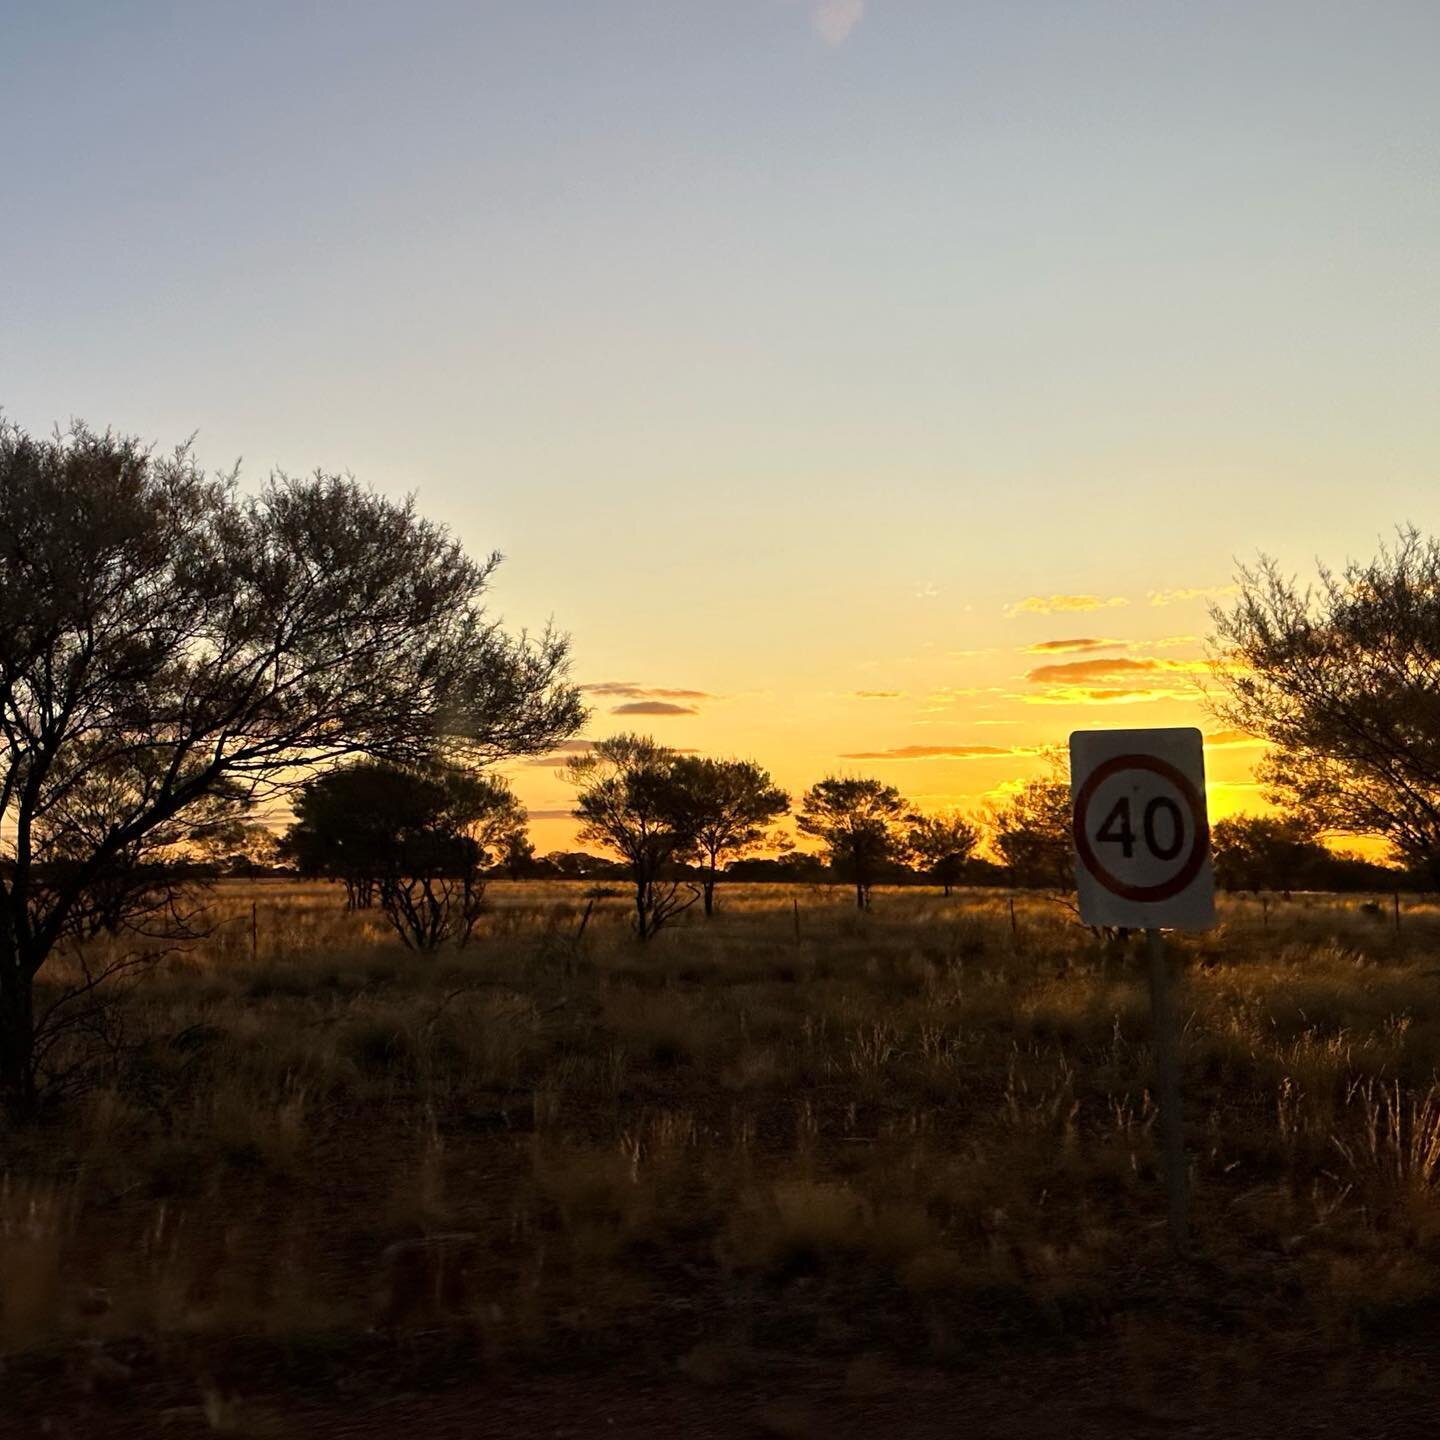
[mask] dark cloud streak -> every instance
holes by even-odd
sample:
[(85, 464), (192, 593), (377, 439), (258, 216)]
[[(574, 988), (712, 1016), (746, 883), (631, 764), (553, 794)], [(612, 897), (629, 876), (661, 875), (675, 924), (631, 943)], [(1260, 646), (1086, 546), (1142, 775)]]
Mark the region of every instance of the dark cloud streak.
[(636, 715), (659, 716), (695, 715), (700, 712), (697, 707), (654, 700), (644, 700), (613, 707), (609, 713), (616, 715)]

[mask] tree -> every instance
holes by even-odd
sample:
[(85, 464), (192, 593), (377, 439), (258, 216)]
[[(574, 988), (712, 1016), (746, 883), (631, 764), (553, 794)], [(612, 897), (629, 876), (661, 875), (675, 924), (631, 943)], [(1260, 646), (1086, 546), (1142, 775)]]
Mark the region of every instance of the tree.
[(542, 874), (565, 880), (620, 878), (627, 874), (627, 868), (616, 861), (584, 852), (552, 851), (535, 863)]
[(827, 777), (806, 791), (797, 824), (801, 832), (821, 840), (833, 867), (855, 885), (857, 909), (868, 910), (873, 885), (886, 864), (903, 859), (907, 852), (906, 829), (913, 819), (899, 790), (876, 779)]
[(485, 902), (485, 871), (518, 831), (522, 835), (527, 814), (504, 780), (448, 767), (406, 772), (407, 787), (397, 793), (404, 801), (392, 818), (395, 829), (389, 859), (377, 876), (381, 907), (402, 941), (412, 949), (431, 952), (451, 938), (459, 948), (467, 944)]
[(1238, 815), (1218, 821), (1211, 829), (1211, 845), (1217, 881), (1225, 890), (1288, 890), (1323, 883), (1330, 856), (1312, 820), (1301, 815)]
[(530, 874), (535, 864), (535, 849), (527, 834), (522, 821), (518, 828), (513, 828), (502, 837), (500, 843), (500, 862), (511, 880), (520, 880)]
[(765, 840), (768, 827), (791, 807), (788, 795), (773, 783), (768, 772), (752, 761), (680, 756), (673, 762), (672, 773), (683, 815), (679, 824), (690, 836), (703, 870), (702, 886), (703, 908), (707, 918), (713, 915), (715, 886), (722, 859), (738, 859)]
[(377, 879), (395, 835), (394, 816), (407, 783), (406, 772), (399, 767), (364, 761), (341, 766), (305, 783), (292, 803), (295, 820), (282, 839), (282, 849), (306, 877), (326, 877), (343, 882), (348, 909), (369, 909), (373, 903)]
[(363, 761), (334, 770), (304, 785), (295, 807), (297, 819), (285, 836), (285, 846), (306, 874), (331, 876), (345, 882), (349, 908), (369, 906), (375, 897), (400, 938), (408, 947), (429, 952), (453, 937), (458, 947), (467, 944), (484, 903), (484, 871), (515, 836), (524, 834), (525, 811), (503, 780), (443, 766), (406, 767)]
[(606, 846), (626, 861), (635, 889), (635, 930), (642, 942), (653, 937), (667, 922), (693, 904), (701, 892), (693, 887), (683, 888), (676, 865), (695, 842), (675, 770), (679, 755), (650, 738), (634, 734), (623, 734), (597, 743), (589, 752), (571, 757), (567, 763), (568, 778), (580, 788), (574, 815), (581, 822), (577, 838)]
[(949, 896), (962, 875), (981, 838), (979, 827), (967, 817), (953, 811), (931, 816), (918, 816), (910, 829), (909, 848), (928, 870), (932, 878), (943, 886), (945, 896)]
[(1310, 816), (1323, 831), (1382, 836), (1411, 867), (1427, 870), (1432, 884), (1440, 883), (1440, 543), (1408, 527), (1370, 563), (1350, 563), (1340, 574), (1321, 567), (1316, 585), (1302, 588), (1268, 557), (1238, 575), (1240, 594), (1232, 609), (1212, 609), (1218, 659), (1212, 708), (1225, 722), (1269, 742), (1272, 749), (1256, 770), (1272, 801)]
[(1012, 885), (1070, 891), (1074, 887), (1071, 799), (1068, 781), (1057, 779), (1038, 779), (1029, 782), (990, 810), (989, 825), (991, 844), (1005, 866)]
[(0, 423), (0, 803), (4, 852), (0, 873), (0, 1089), (10, 1110), (30, 1111), (41, 1086), (57, 1079), (58, 1051), (80, 1031), (105, 972), (93, 972), (36, 1009), (36, 977), (56, 947), (69, 946), (86, 966), (86, 944), (120, 892), (119, 924), (152, 953), (176, 933), (153, 903), (153, 868), (194, 822), (227, 823), (254, 802), (355, 754), (412, 764), (441, 752), (468, 765), (550, 749), (584, 720), (562, 636), (508, 636), (481, 606), (499, 556), (473, 561), (443, 528), (418, 517), (411, 501), (394, 502), (340, 476), (274, 477), (254, 495), (241, 495), (235, 477), (207, 478), (184, 446), (162, 457), (132, 439), (82, 426), (41, 441)]

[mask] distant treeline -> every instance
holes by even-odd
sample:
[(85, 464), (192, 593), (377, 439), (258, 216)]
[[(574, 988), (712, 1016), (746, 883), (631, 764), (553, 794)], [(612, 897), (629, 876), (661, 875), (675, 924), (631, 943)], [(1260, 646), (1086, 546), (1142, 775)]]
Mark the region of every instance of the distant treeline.
[[(1217, 849), (1215, 860), (1218, 886), (1228, 892), (1430, 893), (1434, 888), (1427, 870), (1387, 865), (1331, 851), (1319, 844), (1311, 851), (1271, 860)], [(518, 866), (494, 865), (485, 872), (486, 878), (525, 881), (628, 881), (631, 868), (624, 862), (583, 851), (556, 851), (529, 858)], [(721, 873), (727, 882), (758, 884), (848, 885), (851, 878), (814, 853), (794, 852), (774, 857), (750, 857), (731, 862)], [(298, 867), (261, 861), (243, 853), (213, 861), (176, 864), (172, 872), (178, 879), (213, 880), (223, 878), (302, 879)], [(1012, 873), (1009, 868), (981, 856), (967, 860), (951, 884), (965, 887), (1056, 888)], [(943, 883), (925, 869), (893, 862), (885, 867), (876, 882), (888, 886), (936, 886)], [(700, 867), (680, 867), (677, 877), (701, 882), (705, 874)]]

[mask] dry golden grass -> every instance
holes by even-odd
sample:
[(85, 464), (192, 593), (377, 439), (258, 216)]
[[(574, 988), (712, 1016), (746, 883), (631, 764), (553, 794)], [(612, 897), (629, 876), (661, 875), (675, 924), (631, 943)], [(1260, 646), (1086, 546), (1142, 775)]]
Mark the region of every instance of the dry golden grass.
[(1440, 912), (1408, 906), (1400, 935), (1349, 900), (1226, 901), (1216, 931), (1176, 942), (1197, 1260), (1174, 1279), (1156, 1170), (1150, 1031), (1142, 956), (1103, 946), (1043, 898), (1022, 898), (1013, 930), (1005, 895), (880, 892), (870, 916), (854, 914), (843, 891), (755, 887), (728, 891), (713, 923), (694, 915), (643, 949), (629, 936), (624, 898), (605, 900), (576, 945), (582, 887), (502, 884), (471, 948), (421, 960), (324, 885), (223, 885), (213, 899), (213, 932), (171, 956), (125, 999), (134, 1056), (123, 1074), (37, 1131), (8, 1135), (0, 1191), (0, 1350), (19, 1373), (49, 1356), (142, 1340), (209, 1373), (238, 1342), (311, 1357), (315, 1374), (331, 1376), (347, 1357), (443, 1334), (470, 1353), (520, 1366), (636, 1342), (706, 1386), (784, 1350), (840, 1356), (853, 1394), (888, 1392), (897, 1362), (950, 1364), (981, 1349), (1105, 1337), (1140, 1354), (1159, 1275), (1179, 1286), (1167, 1320), (1190, 1346), (1283, 1330), (1313, 1345), (1372, 1344), (1435, 1319), (1440, 1292)]

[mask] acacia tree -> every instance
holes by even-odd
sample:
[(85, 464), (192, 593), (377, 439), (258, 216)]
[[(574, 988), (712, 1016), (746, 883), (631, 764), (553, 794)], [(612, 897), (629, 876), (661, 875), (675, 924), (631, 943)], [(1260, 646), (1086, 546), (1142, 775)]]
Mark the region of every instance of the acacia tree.
[(981, 837), (980, 829), (973, 821), (958, 812), (951, 811), (929, 816), (917, 817), (909, 832), (909, 849), (924, 863), (933, 879), (943, 886), (944, 894), (948, 897), (962, 876), (966, 864), (975, 852)]
[(1316, 584), (1302, 588), (1269, 558), (1239, 573), (1240, 596), (1231, 609), (1214, 608), (1217, 690), (1211, 708), (1228, 723), (1269, 742), (1272, 749), (1256, 770), (1272, 801), (1306, 814), (1323, 831), (1382, 836), (1410, 864), (1440, 885), (1440, 542), (1407, 527), (1369, 563), (1350, 563), (1340, 574), (1321, 567)]
[(1217, 822), (1211, 829), (1211, 845), (1217, 882), (1226, 890), (1285, 890), (1306, 885), (1325, 871), (1331, 858), (1312, 819), (1298, 814), (1259, 815), (1235, 814)]
[(588, 752), (569, 758), (565, 773), (580, 788), (574, 814), (581, 823), (577, 838), (602, 845), (619, 855), (628, 866), (635, 889), (635, 929), (642, 942), (651, 938), (670, 920), (693, 904), (701, 893), (676, 873), (678, 862), (695, 842), (676, 773), (676, 752), (638, 734), (623, 734), (596, 743)]
[(511, 880), (520, 880), (530, 873), (536, 862), (534, 843), (529, 839), (523, 819), (518, 826), (513, 827), (500, 838), (499, 845), (500, 851), (499, 860)]
[(671, 769), (684, 817), (682, 823), (701, 862), (703, 908), (707, 919), (713, 915), (715, 886), (722, 859), (737, 859), (766, 839), (768, 827), (791, 807), (788, 795), (774, 784), (768, 772), (753, 761), (678, 756)]
[(1074, 889), (1071, 794), (1068, 781), (1057, 779), (1039, 779), (1028, 782), (989, 811), (990, 842), (1007, 870), (1012, 884), (1066, 891)]
[(305, 876), (338, 879), (345, 887), (347, 910), (371, 908), (382, 858), (393, 841), (395, 829), (391, 819), (397, 807), (394, 791), (404, 792), (407, 772), (398, 767), (369, 760), (343, 765), (305, 782), (291, 803), (295, 819), (282, 839), (282, 849)]
[(799, 830), (824, 842), (830, 865), (855, 884), (857, 909), (869, 909), (872, 886), (887, 864), (904, 859), (908, 851), (907, 829), (914, 819), (898, 789), (876, 779), (827, 777), (806, 791), (797, 823)]
[[(153, 865), (193, 822), (228, 823), (245, 807), (353, 754), (412, 764), (442, 751), (472, 764), (548, 750), (579, 727), (585, 714), (567, 674), (567, 643), (556, 634), (508, 636), (481, 603), (499, 556), (473, 561), (442, 527), (342, 476), (274, 477), (253, 495), (241, 495), (234, 476), (206, 477), (185, 446), (163, 457), (132, 439), (83, 427), (40, 440), (0, 423), (0, 810), (5, 858), (0, 866), (0, 1090), (12, 1112), (32, 1110), (40, 1087), (56, 1077), (61, 1037), (86, 1029), (98, 986), (136, 956), (89, 969), (87, 944), (103, 920), (133, 934), (145, 954), (175, 935), (173, 895), (156, 904)], [(48, 958), (62, 945), (78, 957), (82, 981), (36, 1001), (36, 980)]]
[(458, 947), (467, 944), (485, 902), (485, 870), (524, 828), (527, 813), (504, 780), (444, 766), (403, 767), (363, 760), (329, 772), (303, 787), (285, 844), (305, 872), (339, 878), (346, 884), (348, 908), (369, 904), (374, 896), (401, 940), (412, 949), (430, 952), (452, 938)]

